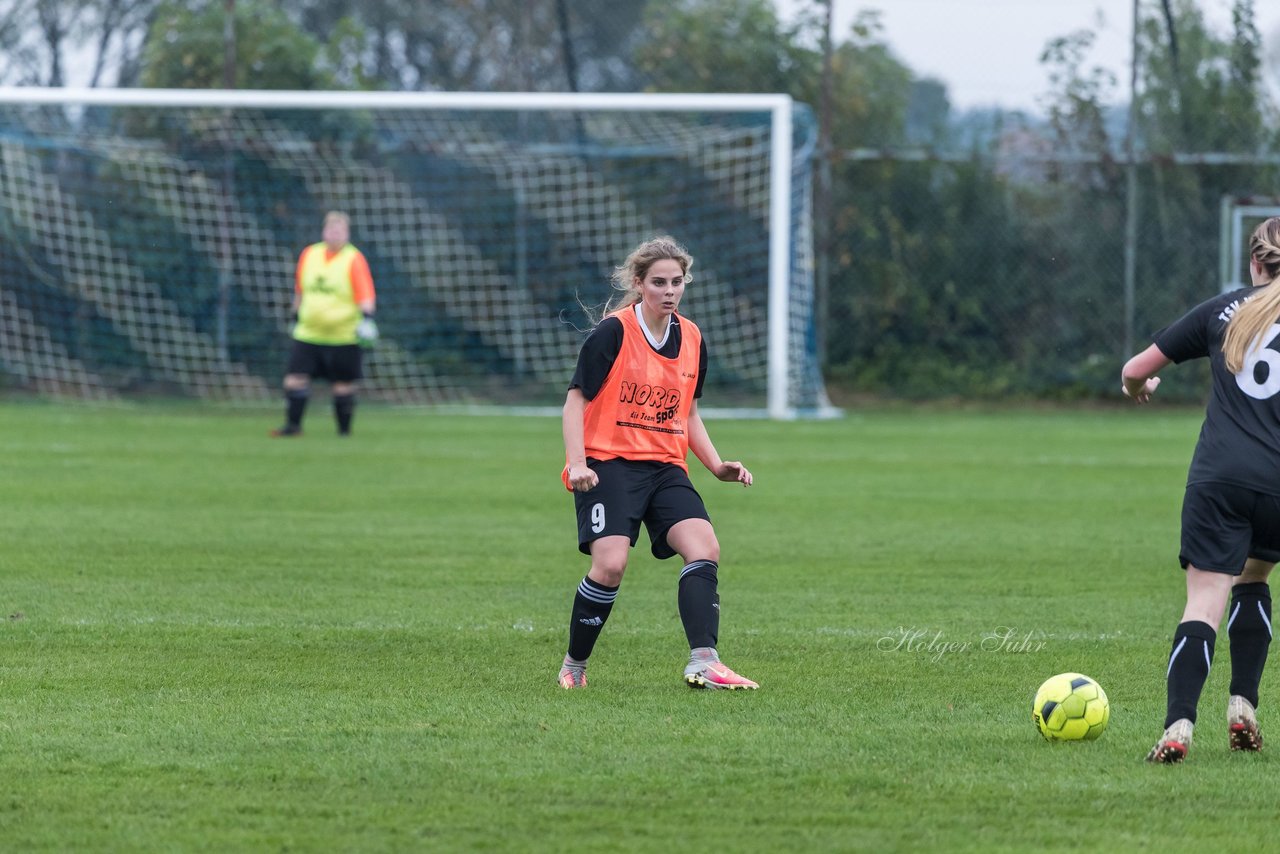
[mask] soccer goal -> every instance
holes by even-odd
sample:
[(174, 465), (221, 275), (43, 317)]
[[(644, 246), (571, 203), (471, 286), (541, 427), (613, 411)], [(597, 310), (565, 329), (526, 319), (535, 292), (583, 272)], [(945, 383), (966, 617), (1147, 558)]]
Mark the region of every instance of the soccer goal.
[(1224, 292), (1241, 288), (1251, 284), (1247, 243), (1250, 236), (1263, 220), (1280, 215), (1280, 197), (1223, 195), (1220, 206), (1220, 270), (1221, 290)]
[(669, 233), (689, 247), (697, 262), (682, 310), (703, 328), (713, 359), (706, 392), (709, 405), (783, 418), (831, 411), (819, 371), (814, 332), (810, 176), (816, 129), (810, 112), (781, 95), (715, 95), (302, 92), (0, 88), (0, 385), (52, 394), (106, 397), (155, 394), (252, 401), (275, 397), (284, 365), (295, 259), (304, 246), (318, 240), (323, 213), (336, 208), (351, 215), (353, 243), (367, 255), (375, 278), (383, 338), (366, 363), (366, 396), (393, 402), (512, 408), (555, 406), (562, 398), (589, 318), (582, 306), (600, 306), (609, 296), (609, 275), (634, 245), (653, 234)]

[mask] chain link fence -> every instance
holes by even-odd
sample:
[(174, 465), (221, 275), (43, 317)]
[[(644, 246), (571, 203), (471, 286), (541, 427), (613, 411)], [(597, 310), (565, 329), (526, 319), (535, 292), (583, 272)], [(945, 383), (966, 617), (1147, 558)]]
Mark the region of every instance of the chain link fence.
[[(825, 308), (821, 348), (833, 394), (868, 393), (910, 397), (1029, 397), (1063, 399), (1115, 396), (1120, 366), (1132, 350), (1145, 347), (1153, 333), (1221, 290), (1223, 249), (1220, 222), (1224, 199), (1275, 193), (1280, 186), (1280, 152), (1136, 157), (1136, 194), (1128, 193), (1128, 164), (1121, 158), (1006, 152), (966, 157), (940, 157), (917, 151), (850, 151), (834, 164), (828, 277), (819, 283)], [(1203, 384), (1189, 380), (1161, 390), (1193, 400), (1203, 396)], [(1133, 298), (1125, 298), (1126, 252), (1133, 252)], [(1129, 204), (1136, 203), (1136, 228), (1126, 232)]]

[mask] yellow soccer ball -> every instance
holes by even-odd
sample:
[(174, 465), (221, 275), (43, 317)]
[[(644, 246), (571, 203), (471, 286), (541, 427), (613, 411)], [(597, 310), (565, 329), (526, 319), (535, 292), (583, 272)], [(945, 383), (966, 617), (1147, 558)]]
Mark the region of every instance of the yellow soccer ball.
[(1032, 717), (1041, 735), (1049, 741), (1096, 740), (1106, 729), (1110, 715), (1109, 703), (1105, 692), (1094, 679), (1078, 673), (1063, 673), (1051, 677), (1040, 686), (1033, 701)]

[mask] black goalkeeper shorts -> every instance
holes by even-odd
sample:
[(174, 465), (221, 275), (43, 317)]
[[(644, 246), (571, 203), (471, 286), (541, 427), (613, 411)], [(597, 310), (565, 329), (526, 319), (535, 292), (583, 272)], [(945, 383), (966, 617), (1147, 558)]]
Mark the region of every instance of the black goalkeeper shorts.
[(314, 379), (322, 379), (334, 382), (350, 383), (362, 379), (362, 349), (358, 344), (340, 345), (322, 345), (293, 340), (290, 351), (286, 373), (306, 375)]

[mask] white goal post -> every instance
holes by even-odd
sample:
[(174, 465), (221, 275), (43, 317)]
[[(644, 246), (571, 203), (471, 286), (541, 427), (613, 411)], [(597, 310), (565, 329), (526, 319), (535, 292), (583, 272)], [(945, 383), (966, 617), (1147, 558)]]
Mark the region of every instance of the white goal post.
[(1262, 220), (1280, 215), (1280, 197), (1270, 196), (1247, 196), (1223, 195), (1220, 205), (1220, 279), (1222, 293), (1251, 285), (1248, 270), (1249, 261), (1247, 244), (1249, 236)]
[[(687, 311), (709, 334), (714, 369), (727, 364), (726, 394), (712, 393), (708, 401), (778, 418), (834, 414), (823, 389), (814, 342), (810, 165), (814, 136), (786, 95), (327, 92), (0, 88), (0, 384), (52, 393), (111, 396), (142, 391), (234, 400), (274, 396), (283, 357), (293, 260), (305, 241), (319, 240), (317, 211), (336, 207), (352, 214), (353, 241), (371, 257), (385, 340), (370, 357), (369, 393), (393, 402), (536, 407), (562, 395), (582, 331), (564, 317), (568, 297), (592, 306), (603, 302), (610, 270), (636, 242), (654, 233), (670, 233), (689, 246), (696, 260)], [(581, 283), (558, 268), (535, 270), (529, 256), (559, 250), (574, 259)], [(102, 365), (109, 345), (126, 356)], [(450, 356), (468, 364), (451, 373)]]

